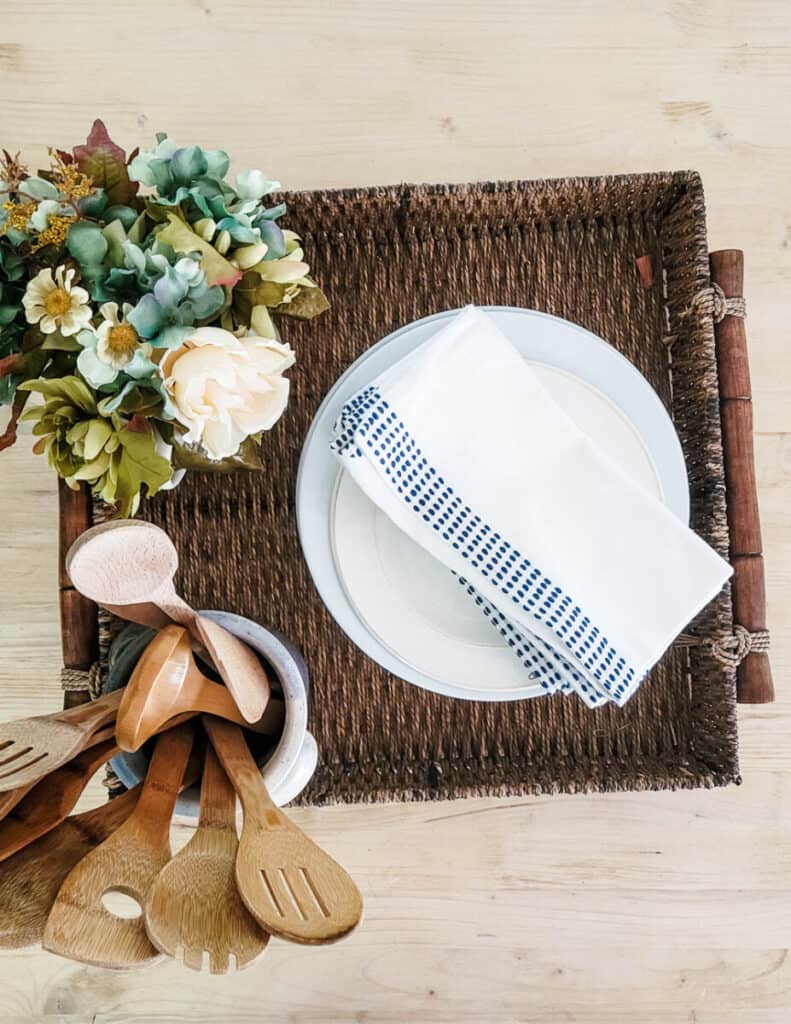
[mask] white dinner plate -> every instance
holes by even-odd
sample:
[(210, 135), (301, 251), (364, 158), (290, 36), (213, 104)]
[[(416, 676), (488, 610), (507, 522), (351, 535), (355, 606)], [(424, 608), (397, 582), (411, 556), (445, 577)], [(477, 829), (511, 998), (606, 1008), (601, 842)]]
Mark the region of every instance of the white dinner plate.
[[(545, 691), (530, 679), (500, 635), (480, 613), (448, 570), (397, 529), (340, 468), (329, 450), (334, 424), (344, 403), (386, 369), (435, 333), (456, 311), (447, 311), (405, 326), (373, 346), (344, 373), (325, 398), (306, 438), (297, 478), (296, 511), (303, 552), (320, 595), (340, 627), (369, 656), (390, 671), (409, 682), (446, 695), (475, 700), (511, 700), (543, 695)], [(656, 393), (631, 363), (600, 338), (572, 323), (539, 312), (508, 307), (485, 308), (539, 375), (549, 391), (578, 424), (633, 477), (687, 523), (689, 508), (688, 484), (682, 450), (670, 418)]]

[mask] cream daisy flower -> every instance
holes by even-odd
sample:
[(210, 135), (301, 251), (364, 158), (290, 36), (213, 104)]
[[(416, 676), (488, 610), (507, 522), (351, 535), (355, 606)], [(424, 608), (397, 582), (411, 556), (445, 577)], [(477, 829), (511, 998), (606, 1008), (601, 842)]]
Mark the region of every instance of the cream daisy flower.
[(123, 305), (123, 315), (119, 316), (118, 305), (113, 301), (102, 305), (99, 311), (103, 319), (97, 329), (81, 331), (77, 339), (83, 349), (77, 360), (78, 369), (90, 384), (97, 387), (113, 382), (121, 371), (137, 379), (159, 374), (158, 366), (151, 361), (152, 347), (148, 342), (142, 342), (133, 326), (124, 319), (133, 307), (129, 304)]
[(51, 334), (58, 330), (65, 336), (75, 335), (90, 323), (92, 313), (89, 303), (89, 293), (83, 288), (72, 284), (75, 274), (74, 270), (59, 266), (54, 272), (49, 268), (42, 269), (28, 284), (22, 300), (28, 324), (38, 324), (43, 334)]

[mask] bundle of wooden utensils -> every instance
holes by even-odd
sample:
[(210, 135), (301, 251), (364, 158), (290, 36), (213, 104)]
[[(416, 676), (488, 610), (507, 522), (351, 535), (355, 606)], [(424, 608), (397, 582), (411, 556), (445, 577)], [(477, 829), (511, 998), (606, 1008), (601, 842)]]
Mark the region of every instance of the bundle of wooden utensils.
[[(264, 666), (242, 641), (190, 609), (175, 593), (176, 552), (165, 532), (139, 521), (117, 521), (91, 529), (74, 544), (66, 562), (73, 583), (82, 593), (120, 616), (158, 629), (125, 687), (69, 711), (0, 724), (0, 945), (10, 949), (39, 942), (48, 950), (85, 963), (127, 969), (172, 955), (193, 969), (222, 973), (248, 965), (265, 949), (271, 934), (300, 943), (330, 942), (348, 933), (362, 917), (362, 898), (350, 876), (273, 804), (240, 726), (271, 736), (279, 735), (284, 719), (283, 701), (272, 695)], [(94, 772), (120, 750), (135, 751), (153, 737), (155, 746), (144, 782), (100, 807), (68, 816)], [(171, 859), (170, 826), (179, 792), (200, 779), (199, 826), (185, 847)], [(124, 894), (138, 903), (136, 916), (118, 916), (105, 905), (112, 893)], [(196, 655), (211, 663), (226, 685), (208, 679), (196, 663)], [(236, 828), (236, 796), (242, 804), (243, 824), (239, 839)]]

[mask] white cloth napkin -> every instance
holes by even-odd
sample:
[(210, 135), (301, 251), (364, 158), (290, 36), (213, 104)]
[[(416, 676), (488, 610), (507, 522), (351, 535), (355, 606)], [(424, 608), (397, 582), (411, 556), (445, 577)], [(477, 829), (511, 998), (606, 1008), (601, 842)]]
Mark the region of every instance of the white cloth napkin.
[(572, 422), (496, 324), (479, 309), (467, 307), (420, 347), (387, 370), (343, 406), (332, 449), (360, 488), (408, 535), (450, 569), (525, 666), (525, 671), (549, 692), (574, 690), (591, 708), (609, 700), (622, 705), (685, 625), (716, 595), (732, 572), (729, 565), (652, 495), (632, 480)]

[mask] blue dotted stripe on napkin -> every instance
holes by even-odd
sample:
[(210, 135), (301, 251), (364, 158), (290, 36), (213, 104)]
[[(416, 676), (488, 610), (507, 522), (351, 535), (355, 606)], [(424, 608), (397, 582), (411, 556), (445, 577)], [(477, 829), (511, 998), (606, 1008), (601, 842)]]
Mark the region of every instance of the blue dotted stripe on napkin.
[(516, 628), (513, 622), (482, 596), (467, 579), (453, 572), (453, 574), (485, 616), (504, 638), (513, 652), (520, 660), (529, 673), (548, 693), (561, 692), (567, 693), (575, 691), (591, 709), (610, 702), (610, 698), (590, 685), (569, 662), (542, 638), (535, 635), (528, 637)]
[(453, 548), (516, 605), (538, 622), (549, 626), (562, 645), (572, 653), (608, 695), (619, 702), (634, 687), (636, 674), (574, 601), (488, 524), (472, 511), (428, 462), (397, 413), (393, 411), (373, 384), (347, 402), (336, 425), (336, 436), (331, 448), (346, 458), (363, 457), (362, 444), (367, 448), (369, 457), (375, 458), (405, 502)]

